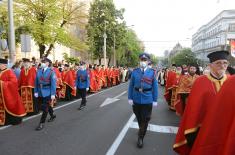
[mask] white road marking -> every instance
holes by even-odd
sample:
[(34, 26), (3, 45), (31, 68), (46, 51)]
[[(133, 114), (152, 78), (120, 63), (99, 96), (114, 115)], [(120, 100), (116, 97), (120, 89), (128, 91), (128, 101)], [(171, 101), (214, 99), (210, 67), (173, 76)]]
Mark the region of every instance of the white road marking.
[[(109, 91), (119, 86), (121, 86), (127, 83), (123, 83), (119, 85), (117, 85), (115, 86), (104, 90), (97, 93), (92, 94), (86, 97), (89, 98), (96, 95), (103, 93), (107, 91)], [(69, 102), (65, 104), (54, 108), (54, 110), (58, 110), (59, 109), (70, 105), (76, 102), (81, 101), (81, 99), (78, 99), (71, 102)], [(36, 117), (41, 116), (41, 113), (39, 114), (25, 118), (24, 117), (22, 121), (24, 122), (32, 119)], [(9, 125), (1, 127), (0, 126), (0, 130), (3, 130), (12, 126), (13, 125)]]
[(135, 119), (135, 115), (133, 113), (132, 115), (128, 121), (125, 125), (122, 130), (117, 137), (112, 145), (107, 152), (106, 155), (114, 155), (116, 151), (120, 144), (127, 132), (130, 127), (130, 126), (134, 120)]
[[(178, 127), (170, 126), (163, 126), (151, 124), (150, 123), (147, 130), (149, 131), (163, 133), (169, 133), (176, 134), (178, 130)], [(139, 129), (138, 124), (137, 122), (132, 122), (131, 126), (130, 127), (130, 128)]]
[(120, 94), (114, 97), (114, 98), (118, 98), (125, 94), (127, 91), (125, 91)]
[(106, 98), (106, 100), (99, 106), (102, 107), (115, 102), (121, 99), (110, 98)]
[(102, 107), (108, 105), (117, 101), (121, 99), (117, 99), (126, 93), (128, 91), (125, 91), (120, 94), (112, 98), (106, 98), (106, 100), (99, 106)]

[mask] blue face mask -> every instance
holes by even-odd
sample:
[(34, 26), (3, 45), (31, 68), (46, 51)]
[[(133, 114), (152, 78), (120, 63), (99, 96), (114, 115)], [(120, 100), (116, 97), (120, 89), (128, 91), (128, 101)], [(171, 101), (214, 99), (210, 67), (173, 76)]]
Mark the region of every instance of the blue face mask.
[(140, 61), (140, 67), (145, 68), (147, 67), (147, 61)]

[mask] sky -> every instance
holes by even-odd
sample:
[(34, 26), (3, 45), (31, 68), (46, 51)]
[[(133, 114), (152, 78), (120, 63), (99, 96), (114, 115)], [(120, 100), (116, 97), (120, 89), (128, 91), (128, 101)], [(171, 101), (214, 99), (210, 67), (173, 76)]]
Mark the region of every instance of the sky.
[(117, 9), (123, 8), (125, 9), (124, 18), (128, 25), (135, 25), (131, 27), (136, 33), (139, 39), (144, 42), (145, 48), (145, 52), (151, 53), (157, 56), (164, 56), (164, 50), (171, 50), (178, 42), (184, 47), (191, 47), (191, 40), (192, 36), (201, 26), (206, 24), (222, 11), (222, 10), (235, 9), (235, 0), (114, 0)]

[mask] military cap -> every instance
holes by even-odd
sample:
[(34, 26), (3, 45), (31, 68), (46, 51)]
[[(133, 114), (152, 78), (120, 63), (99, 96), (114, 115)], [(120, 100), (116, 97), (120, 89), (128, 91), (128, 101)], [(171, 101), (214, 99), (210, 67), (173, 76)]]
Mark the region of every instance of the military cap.
[(42, 61), (52, 63), (52, 62), (49, 58), (45, 57), (42, 59)]
[(228, 60), (229, 52), (224, 50), (219, 51), (213, 52), (207, 55), (207, 56), (209, 59), (211, 63), (218, 60)]
[(86, 63), (84, 61), (80, 61), (80, 65), (85, 65)]
[(150, 59), (150, 58), (149, 54), (145, 53), (141, 53), (139, 56), (139, 59)]

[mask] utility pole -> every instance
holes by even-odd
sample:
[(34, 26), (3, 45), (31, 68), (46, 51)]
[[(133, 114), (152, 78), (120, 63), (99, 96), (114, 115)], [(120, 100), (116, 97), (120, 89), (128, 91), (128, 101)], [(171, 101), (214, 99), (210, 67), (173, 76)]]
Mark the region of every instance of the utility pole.
[(104, 47), (103, 48), (104, 52), (103, 50), (104, 58), (104, 66), (107, 67), (106, 56), (106, 41), (107, 37), (106, 30), (106, 20), (105, 22), (105, 30), (103, 35), (104, 41)]
[(114, 35), (114, 39), (113, 46), (114, 58), (114, 66), (116, 66), (116, 54), (115, 47), (116, 49), (115, 44), (115, 40), (116, 42), (115, 37), (115, 33)]
[(13, 11), (13, 0), (8, 0), (8, 8), (9, 24), (9, 59), (10, 57), (9, 61), (10, 59), (9, 65), (10, 63), (10, 67), (14, 64), (16, 60), (15, 47), (15, 33), (14, 26)]

